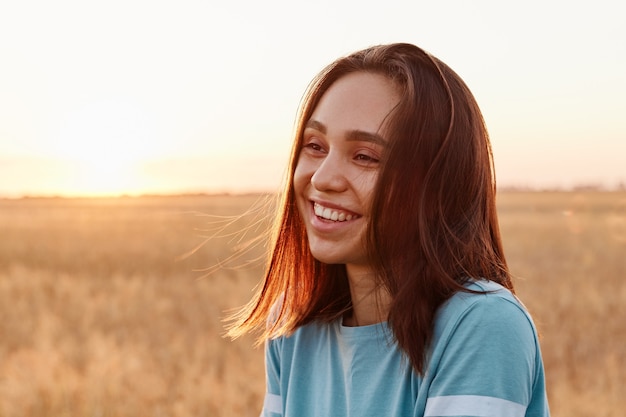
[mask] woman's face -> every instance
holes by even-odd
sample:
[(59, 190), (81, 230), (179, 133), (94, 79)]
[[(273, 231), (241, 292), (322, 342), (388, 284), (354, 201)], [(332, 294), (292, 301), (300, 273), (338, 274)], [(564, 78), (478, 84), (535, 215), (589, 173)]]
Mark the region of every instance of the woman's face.
[(399, 93), (392, 81), (382, 75), (365, 72), (355, 72), (338, 79), (324, 94), (307, 122), (304, 132), (301, 151), (296, 166), (293, 183), (298, 208), (306, 228), (311, 251), (314, 257), (323, 263), (368, 267), (364, 239), (370, 216), (370, 211), (373, 194), (387, 140), (383, 129), (386, 118), (399, 101)]

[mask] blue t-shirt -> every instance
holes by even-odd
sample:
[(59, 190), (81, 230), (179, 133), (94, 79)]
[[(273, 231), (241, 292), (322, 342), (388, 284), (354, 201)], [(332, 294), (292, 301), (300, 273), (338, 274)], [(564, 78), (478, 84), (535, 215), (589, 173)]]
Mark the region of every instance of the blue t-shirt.
[(458, 293), (441, 306), (436, 315), (433, 339), (429, 351), (425, 375), (421, 376), (414, 372), (407, 357), (396, 344), (386, 323), (359, 327), (344, 327), (340, 320), (333, 323), (314, 323), (298, 328), (293, 335), (269, 340), (266, 344), (266, 380), (267, 388), (262, 417), (397, 417), (401, 416), (426, 417), (548, 417), (549, 413), (545, 389), (543, 365), (535, 328), (526, 310), (509, 291), (492, 282), (478, 281), (467, 286), (471, 289), (492, 292), (484, 294)]

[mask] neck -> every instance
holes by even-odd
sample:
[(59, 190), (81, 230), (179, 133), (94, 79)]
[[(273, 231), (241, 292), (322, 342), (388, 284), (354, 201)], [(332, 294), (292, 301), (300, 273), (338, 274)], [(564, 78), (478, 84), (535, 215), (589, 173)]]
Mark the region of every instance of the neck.
[(388, 310), (391, 298), (388, 292), (379, 285), (372, 270), (368, 268), (357, 267), (352, 265), (346, 265), (352, 302), (352, 315), (344, 317), (344, 325), (349, 326), (364, 326), (379, 323), (387, 320)]

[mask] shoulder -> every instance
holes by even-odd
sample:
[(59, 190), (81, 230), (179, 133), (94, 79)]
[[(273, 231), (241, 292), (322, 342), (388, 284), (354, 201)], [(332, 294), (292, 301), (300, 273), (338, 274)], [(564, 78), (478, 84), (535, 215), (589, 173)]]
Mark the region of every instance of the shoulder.
[(537, 335), (532, 319), (520, 301), (508, 290), (493, 282), (478, 281), (470, 284), (467, 288), (480, 293), (458, 292), (439, 308), (435, 321), (435, 331), (430, 349), (426, 377), (428, 384), (429, 398), (454, 395), (476, 396), (502, 399), (526, 406), (532, 403), (543, 385), (543, 368)]
[(312, 372), (316, 372), (310, 359), (320, 352), (331, 350), (331, 346), (336, 342), (332, 336), (332, 325), (319, 323), (310, 323), (299, 327), (293, 333), (281, 335), (267, 339), (265, 346), (265, 351), (266, 367), (274, 369), (277, 374), (288, 375), (292, 374), (292, 368), (297, 367), (299, 374), (308, 369)]
[(458, 292), (443, 304), (438, 311), (435, 320), (435, 339), (448, 339), (454, 334), (471, 336), (477, 342), (487, 342), (480, 339), (476, 336), (482, 336), (490, 340), (497, 340), (501, 343), (520, 341), (531, 342), (536, 342), (536, 332), (534, 324), (528, 312), (521, 302), (509, 290), (494, 282), (481, 280), (473, 282), (467, 285), (468, 290), (479, 291), (481, 293)]
[(531, 322), (530, 316), (526, 309), (518, 298), (507, 289), (497, 283), (490, 281), (480, 280), (482, 281), (474, 281), (465, 286), (467, 289), (474, 292), (465, 292), (461, 291), (456, 293), (440, 307), (437, 313), (437, 319), (445, 321), (453, 320), (455, 318), (462, 318), (471, 313), (472, 316), (486, 316), (495, 315), (512, 320), (519, 320), (523, 322)]
[(297, 347), (300, 349), (308, 349), (315, 345), (322, 343), (327, 343), (333, 330), (333, 323), (328, 323), (313, 322), (300, 326), (291, 333), (278, 335), (268, 338), (266, 343), (275, 349), (288, 350), (293, 350)]

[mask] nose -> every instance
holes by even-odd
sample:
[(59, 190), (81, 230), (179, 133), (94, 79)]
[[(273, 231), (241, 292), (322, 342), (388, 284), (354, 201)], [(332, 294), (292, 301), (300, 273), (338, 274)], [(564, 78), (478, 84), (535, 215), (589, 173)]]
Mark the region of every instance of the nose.
[(339, 157), (331, 152), (323, 160), (317, 167), (311, 178), (311, 183), (316, 190), (330, 192), (328, 191), (339, 192), (347, 189), (348, 182), (346, 176), (345, 166), (342, 163)]

